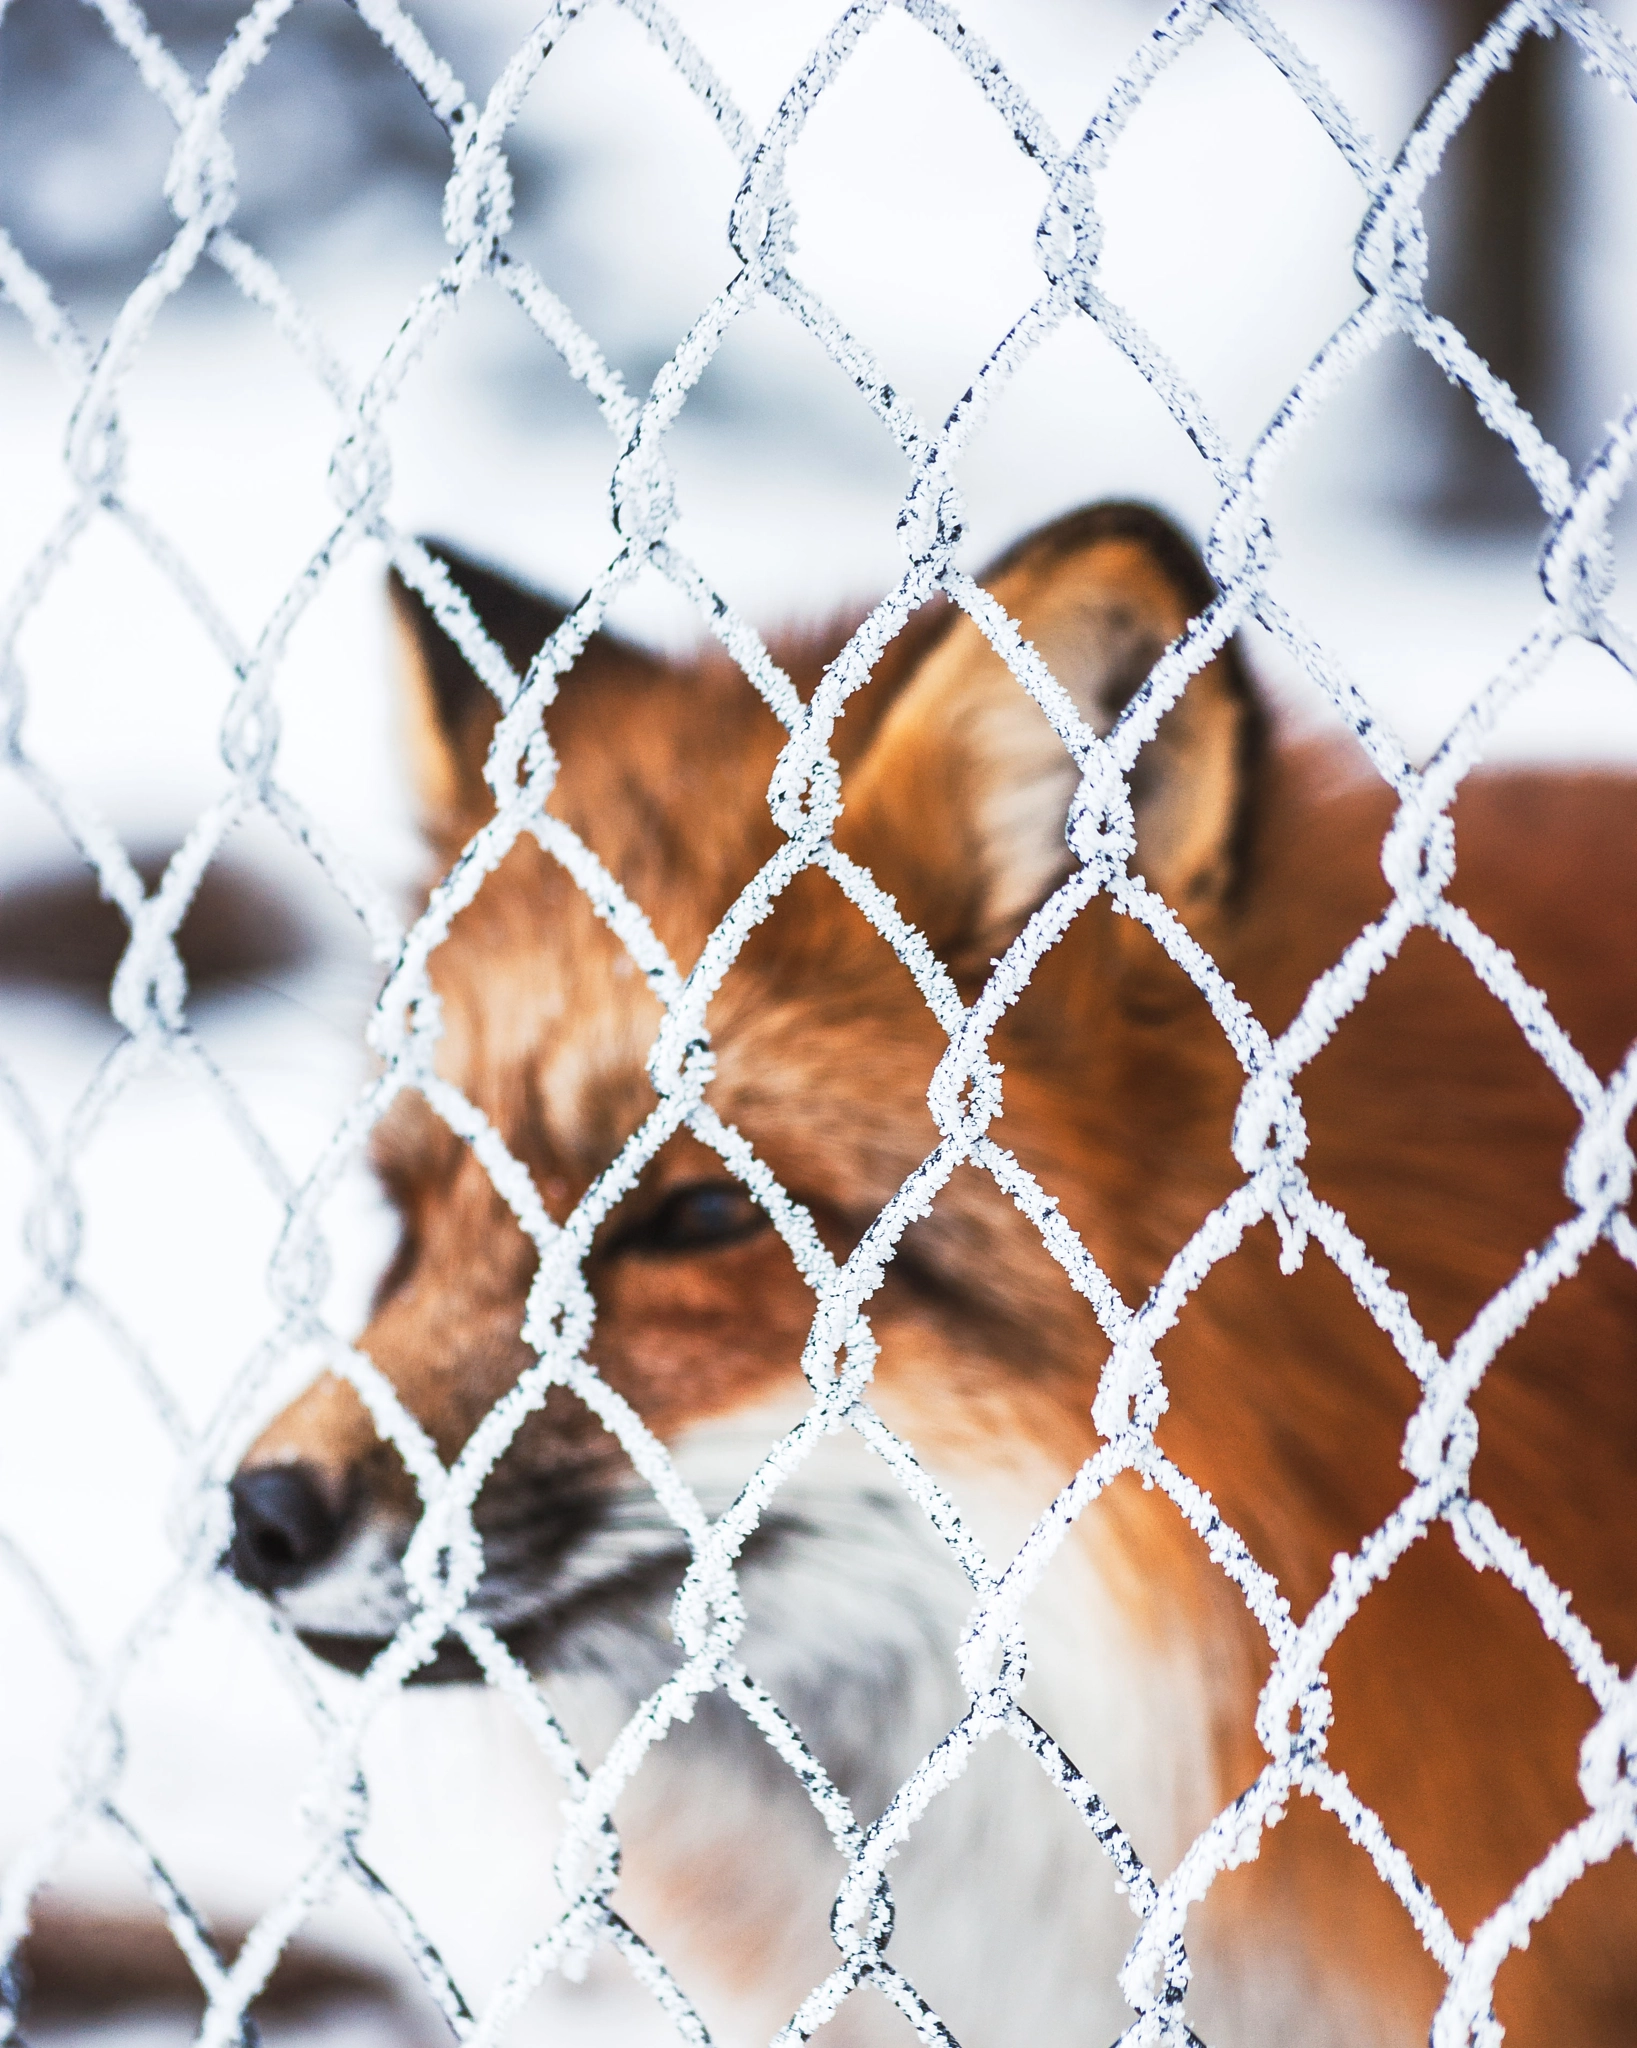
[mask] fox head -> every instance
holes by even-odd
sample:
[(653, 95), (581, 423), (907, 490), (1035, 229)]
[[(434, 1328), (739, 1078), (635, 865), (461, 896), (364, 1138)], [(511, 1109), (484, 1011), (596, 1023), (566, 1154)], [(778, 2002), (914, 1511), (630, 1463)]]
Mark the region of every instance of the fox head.
[[(912, 619), (838, 723), (841, 852), (888, 891), (970, 998), (1029, 915), (1073, 868), (1064, 830), (1079, 772), (1043, 713), (970, 618), (943, 603)], [(707, 1017), (715, 1070), (705, 1100), (806, 1210), (831, 1254), (843, 1256), (939, 1139), (926, 1094), (947, 1039), (906, 967), (829, 873), (806, 870), (786, 886), (727, 973)], [(561, 1221), (656, 1105), (646, 1063), (662, 1014), (660, 1001), (571, 874), (526, 835), (484, 882), (431, 960), (444, 1028), (437, 1065), (498, 1131)], [(549, 802), (637, 904), (681, 970), (782, 841), (768, 802), (784, 729), (725, 656), (674, 665), (599, 633), (567, 674), (548, 723), (562, 765)], [(679, 1130), (597, 1231), (586, 1266), (597, 1317), (588, 1355), (603, 1378), (668, 1445), (807, 1397), (800, 1366), (815, 1294), (759, 1200), (705, 1143)], [(966, 1168), (909, 1230), (867, 1312), (879, 1350), (872, 1397), (911, 1424), (934, 1460), (1011, 1442), (1044, 1442), (1065, 1472), (1084, 1454), (1100, 1333), (1005, 1190)], [(1008, 1141), (1123, 1285), (1150, 1276), (1170, 1221), (1128, 1200), (1132, 1162), (1121, 1104), (1133, 1064), (1165, 1068), (1176, 1130), (1221, 1090), (1204, 1032), (1175, 1019), (1182, 979), (1146, 933), (1098, 901), (1076, 920), (998, 1035)], [(521, 1334), (535, 1251), (475, 1156), (419, 1096), (400, 1097), (375, 1134), (375, 1164), (402, 1221), (402, 1241), (360, 1342), (448, 1461), (535, 1356)], [(365, 1657), (399, 1619), (390, 1567), (417, 1514), (414, 1488), (348, 1385), (326, 1377), (270, 1427), (238, 1475), (235, 1565), (337, 1656)], [(1094, 728), (1107, 732), (1162, 652), (1213, 594), (1193, 549), (1152, 511), (1101, 504), (1031, 534), (995, 563), (984, 583)], [(626, 1456), (576, 1396), (559, 1387), (524, 1428), (478, 1503), (487, 1567), (478, 1603), (537, 1657), (593, 1599), (599, 1548), (618, 1560), (619, 1588), (674, 1568), (681, 1538), (654, 1512), (641, 1542), (612, 1543), (609, 1519), (635, 1516)], [(1199, 933), (1231, 916), (1261, 715), (1232, 646), (1203, 666), (1143, 752), (1134, 783), (1137, 867)], [(484, 773), (496, 703), (414, 593), (394, 582), (419, 783), (435, 856), (447, 864), (494, 810)], [(563, 618), (561, 609), (456, 556), (444, 558), (492, 636), (521, 670)], [(845, 635), (777, 649), (806, 694)], [(372, 1545), (374, 1594), (362, 1602), (337, 1564), (358, 1543)]]
[[(597, 633), (545, 714), (559, 765), (545, 831), (514, 842), (431, 953), (440, 1076), (485, 1117), (555, 1219), (569, 1218), (659, 1102), (648, 1064), (665, 1006), (585, 889), (588, 848), (684, 975), (753, 878), (772, 876), (705, 1012), (711, 1067), (700, 1113), (672, 1128), (585, 1243), (590, 1381), (551, 1385), (475, 1498), (483, 1568), (466, 1609), (557, 1688), (612, 1684), (617, 1722), (677, 1664), (669, 1619), (693, 1546), (605, 1422), (621, 1405), (659, 1441), (707, 1515), (720, 1514), (815, 1397), (804, 1368), (823, 1261), (846, 1258), (944, 1141), (928, 1100), (950, 1035), (1028, 919), (1071, 874), (1077, 768), (1049, 719), (967, 613), (935, 604), (891, 639), (832, 729), (841, 809), (823, 862), (781, 868), (781, 723), (725, 654), (674, 663)], [(1205, 999), (1144, 924), (1089, 887), (988, 1039), (1002, 1105), (987, 1147), (936, 1182), (867, 1290), (867, 1401), (780, 1468), (735, 1565), (745, 1660), (859, 1811), (880, 1806), (967, 1704), (952, 1653), (974, 1593), (891, 1461), (894, 1432), (1000, 1562), (1100, 1442), (1090, 1414), (1108, 1339), (1046, 1243), (1068, 1225), (1127, 1303), (1139, 1301), (1244, 1179), (1232, 1143), (1245, 1072)], [(1417, 931), (1300, 1077), (1311, 1183), (1403, 1291), (1432, 1343), (1451, 1345), (1559, 1223), (1576, 1115), (1547, 1068), (1452, 947)], [(1336, 1756), (1459, 1923), (1471, 1928), (1585, 1809), (1573, 1766), (1590, 1710), (1526, 1603), (1434, 1530), (1327, 1652)], [(1418, 1395), (1404, 1359), (1325, 1257), (1287, 1276), (1268, 1221), (1203, 1255), (1161, 1360), (1171, 1396), (1157, 1441), (1303, 1614), (1405, 1494), (1404, 1433)], [(1198, 668), (1135, 757), (1128, 861), (1274, 1032), (1385, 903), (1380, 854), (1394, 796), (1293, 745), (1263, 748), (1264, 711), (1231, 642)], [(1172, 1500), (1127, 1473), (1082, 1516), (1059, 1561), (1080, 1571), (1072, 1616), (1032, 1636), (1074, 1652), (1061, 1713), (1145, 1854), (1172, 1855), (1266, 1766), (1253, 1723), (1267, 1640)], [(538, 1255), (470, 1144), (411, 1092), (378, 1125), (374, 1158), (403, 1230), (360, 1346), (448, 1463), (537, 1358), (522, 1327)], [(1519, 1329), (1483, 1388), (1483, 1497), (1563, 1572), (1608, 1642), (1631, 1640), (1616, 1501), (1631, 1498), (1633, 1274), (1611, 1254)], [(421, 1509), (415, 1486), (348, 1382), (323, 1377), (268, 1427), (236, 1476), (233, 1568), (335, 1662), (362, 1667), (416, 1611), (402, 1562)], [(1463, 794), (1461, 897), (1539, 973), (1601, 1071), (1628, 1041), (1637, 979), (1599, 920), (1637, 895), (1622, 780), (1496, 777)], [(1022, 539), (981, 580), (1087, 723), (1105, 734), (1214, 591), (1192, 547), (1154, 512), (1118, 503), (1087, 508)], [(1245, 1968), (1298, 1925), (1308, 1954), (1278, 1981), (1341, 1983), (1329, 2034), (1271, 2004), (1223, 2038), (1359, 2039), (1357, 2014), (1397, 2002), (1372, 2041), (1422, 2040), (1442, 1982), (1397, 1902), (1346, 1835), (1309, 1806), (1264, 1838)], [(394, 586), (426, 833), (446, 868), (490, 818), (495, 703), (415, 594)], [(1127, 2021), (1084, 1989), (1113, 1983), (1129, 1919), (1044, 1935), (945, 1913), (976, 1983), (1008, 1999), (992, 2038), (1026, 2042)], [(1630, 1890), (1578, 1894), (1539, 1929), (1513, 2012), (1555, 2014), (1586, 1953), (1630, 1956)], [(521, 671), (564, 617), (551, 603), (449, 553), (444, 560), (493, 639)], [(679, 1893), (698, 1893), (701, 1830), (739, 1813), (767, 1750), (756, 1730), (729, 1778), (695, 1775)], [(1081, 1988), (1028, 2012), (1007, 1958), (1023, 1940)], [(796, 697), (810, 700), (847, 631), (775, 647)], [(1012, 1899), (1071, 1899), (1049, 1815)], [(747, 1970), (791, 1914), (754, 1887), (739, 1902)], [(450, 1635), (417, 1675), (475, 1676), (469, 1651)], [(718, 1859), (698, 1923), (719, 1930), (734, 1855)], [(984, 1842), (1028, 1839), (1015, 1786)], [(810, 1953), (782, 1979), (801, 1993), (829, 1964)], [(821, 1935), (835, 1878), (808, 1899)], [(1529, 1706), (1497, 1716), (1497, 1687)]]

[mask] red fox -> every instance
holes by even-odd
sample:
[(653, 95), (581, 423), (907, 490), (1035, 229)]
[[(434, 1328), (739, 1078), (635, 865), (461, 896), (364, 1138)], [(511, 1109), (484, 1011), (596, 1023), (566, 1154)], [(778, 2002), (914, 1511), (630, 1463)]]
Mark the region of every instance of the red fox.
[[(1187, 1914), (1186, 2023), (1213, 2048), (1392, 2048), (1426, 2039), (1460, 1944), (1589, 1809), (1577, 1772), (1599, 1709), (1528, 1601), (1436, 1521), (1369, 1593), (1324, 1660), (1334, 1711), (1323, 1754), (1414, 1867), (1423, 1928), (1322, 1799), (1294, 1795)], [(1560, 1220), (1579, 1115), (1507, 1009), (1443, 939), (1416, 928), (1300, 1075), (1308, 1174), (1444, 1352)], [(1005, 1114), (994, 1130), (1131, 1304), (1243, 1178), (1230, 1139), (1245, 1074), (1204, 1000), (1149, 932), (1094, 894), (993, 1033)], [(1412, 1486), (1401, 1459), (1419, 1383), (1333, 1263), (1314, 1247), (1294, 1272), (1267, 1220), (1206, 1273), (1157, 1353), (1168, 1397), (1156, 1438), (1301, 1618)], [(1027, 1704), (1158, 1878), (1268, 1764), (1255, 1722), (1268, 1638), (1175, 1501), (1128, 1470), (1083, 1512), (1026, 1609)], [(1064, 833), (1078, 774), (1044, 715), (968, 616), (943, 602), (915, 614), (836, 725), (841, 851), (887, 889), (971, 1001), (1027, 917), (1075, 867)], [(866, 1310), (878, 1351), (867, 1393), (1000, 1564), (1101, 1441), (1090, 1410), (1110, 1341), (1007, 1188), (967, 1162), (907, 1230)], [(1389, 899), (1380, 861), (1394, 797), (1337, 748), (1281, 736), (1233, 643), (1200, 669), (1137, 759), (1132, 859), (1271, 1032)], [(973, 1590), (944, 1541), (858, 1429), (835, 1428), (774, 1492), (737, 1569), (747, 1619), (739, 1653), (867, 1825), (969, 1704), (955, 1659)], [(709, 1104), (804, 1207), (839, 1258), (939, 1140), (927, 1090), (948, 1041), (909, 971), (828, 873), (807, 868), (778, 897), (711, 1001)], [(815, 1295), (756, 1195), (687, 1129), (671, 1136), (589, 1245), (590, 1361), (716, 1514), (813, 1398), (800, 1367)], [(1102, 2047), (1134, 2022), (1119, 1970), (1139, 1924), (1083, 1813), (1003, 1734), (921, 1814), (888, 1869), (895, 1917), (882, 1954), (967, 2048)], [(662, 1005), (570, 875), (527, 835), (508, 852), (433, 954), (442, 1073), (484, 1112), (561, 1221), (655, 1105), (646, 1064)], [(613, 1905), (673, 1969), (718, 2039), (767, 2040), (838, 1963), (828, 1918), (845, 1866), (790, 1769), (720, 1691), (658, 1745), (616, 1809), (625, 1858)], [(549, 807), (585, 839), (684, 968), (782, 838), (768, 802), (784, 730), (725, 654), (672, 663), (599, 632), (567, 674), (547, 721), (562, 764)], [(485, 1567), (471, 1604), (534, 1673), (592, 1752), (678, 1660), (668, 1621), (689, 1543), (579, 1396), (554, 1386), (477, 1497)], [(1470, 1491), (1558, 1585), (1621, 1671), (1637, 1660), (1637, 1273), (1603, 1240), (1502, 1345), (1477, 1391)], [(1637, 784), (1593, 773), (1476, 775), (1455, 802), (1456, 900), (1518, 963), (1599, 1074), (1619, 1063), (1637, 1021)], [(378, 1128), (375, 1159), (404, 1231), (361, 1345), (449, 1461), (535, 1356), (521, 1332), (536, 1254), (469, 1147), (412, 1094)], [(402, 1564), (417, 1496), (348, 1384), (327, 1376), (269, 1426), (236, 1475), (233, 1564), (322, 1654), (360, 1669), (411, 1613)], [(1104, 503), (1026, 536), (982, 580), (1087, 719), (1104, 733), (1214, 590), (1189, 542), (1145, 507)], [(1601, 1849), (1497, 1972), (1439, 2038), (1607, 2048), (1637, 2040), (1637, 1867), (1629, 1840)], [(446, 864), (493, 811), (484, 768), (496, 708), (418, 597), (397, 586), (421, 792), (433, 851)], [(519, 669), (564, 617), (557, 607), (445, 551), (479, 618)], [(864, 1978), (822, 2032), (848, 2046), (913, 2038), (886, 1975)], [(808, 696), (846, 633), (774, 650)], [(421, 1676), (477, 1675), (451, 1636)]]

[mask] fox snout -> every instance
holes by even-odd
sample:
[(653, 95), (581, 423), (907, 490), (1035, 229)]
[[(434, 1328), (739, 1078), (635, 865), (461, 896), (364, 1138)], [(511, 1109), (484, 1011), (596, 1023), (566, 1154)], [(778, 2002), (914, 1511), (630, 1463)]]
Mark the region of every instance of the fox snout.
[(250, 1451), (229, 1485), (234, 1527), (224, 1562), (235, 1578), (285, 1612), (312, 1647), (351, 1668), (360, 1668), (407, 1614), (401, 1587), (401, 1557), (416, 1518), (414, 1492), (394, 1453), (377, 1438), (369, 1417), (350, 1386), (326, 1374), (276, 1419)]
[(232, 1572), (245, 1586), (266, 1596), (300, 1584), (336, 1554), (348, 1521), (346, 1497), (313, 1466), (303, 1462), (244, 1466), (234, 1478), (230, 1489), (233, 1511), (233, 1535), (228, 1558)]
[[(270, 1600), (314, 1651), (346, 1669), (361, 1670), (414, 1612), (403, 1559), (423, 1506), (396, 1453), (377, 1438), (362, 1404), (344, 1382), (328, 1374), (279, 1417), (248, 1455), (230, 1484), (234, 1528), (224, 1564), (242, 1584)], [(539, 1656), (543, 1624), (559, 1605), (569, 1561), (603, 1518), (608, 1494), (577, 1464), (525, 1454), (504, 1459), (479, 1496), (473, 1515), (484, 1550), (484, 1572), (468, 1606), (534, 1660)], [(435, 1681), (476, 1677), (469, 1655), (451, 1640), (416, 1677)]]

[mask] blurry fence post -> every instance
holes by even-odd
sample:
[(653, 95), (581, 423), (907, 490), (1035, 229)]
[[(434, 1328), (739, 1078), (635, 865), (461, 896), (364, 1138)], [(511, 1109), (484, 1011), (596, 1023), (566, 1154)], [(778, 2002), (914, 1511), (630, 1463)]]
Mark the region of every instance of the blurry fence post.
[[(1572, 196), (1564, 187), (1559, 85), (1561, 66), (1575, 57), (1564, 39), (1530, 34), (1524, 38), (1510, 66), (1496, 73), (1453, 144), (1429, 195), (1432, 274), (1429, 302), (1455, 324), (1531, 412), (1550, 440), (1559, 441), (1574, 348), (1564, 309), (1562, 244), (1572, 225)], [(1509, 443), (1486, 426), (1467, 391), (1440, 385), (1432, 422), (1438, 459), (1426, 487), (1427, 509), (1434, 518), (1458, 525), (1539, 524), (1539, 502)], [(1496, 12), (1491, 0), (1435, 0), (1435, 74), (1441, 83), (1459, 58), (1485, 34)]]

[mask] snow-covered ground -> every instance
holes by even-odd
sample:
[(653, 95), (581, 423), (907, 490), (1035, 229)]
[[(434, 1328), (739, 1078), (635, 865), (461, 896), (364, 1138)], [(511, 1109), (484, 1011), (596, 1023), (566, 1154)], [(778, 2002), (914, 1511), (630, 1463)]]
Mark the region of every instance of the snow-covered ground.
[[(1106, 285), (1174, 354), (1242, 446), (1358, 295), (1348, 261), (1360, 194), (1309, 115), (1262, 60), (1218, 22), (1138, 114), (1105, 179)], [(946, 55), (896, 12), (873, 29), (792, 159), (800, 267), (926, 416), (941, 415), (1038, 284), (1031, 237), (1044, 186)], [(1541, 603), (1529, 537), (1433, 535), (1403, 516), (1425, 434), (1401, 357), (1364, 370), (1296, 451), (1276, 500), (1283, 594), (1420, 755), (1526, 632)], [(631, 19), (605, 6), (572, 28), (522, 116), (551, 177), (517, 237), (633, 381), (644, 384), (730, 269), (724, 225), (737, 173), (695, 104)], [(686, 547), (737, 606), (768, 625), (871, 596), (897, 575), (904, 463), (812, 339), (763, 306), (733, 332), (672, 436)], [(253, 636), (329, 525), (334, 408), (264, 317), (221, 290), (191, 291), (164, 313), (126, 389), (130, 497), (168, 534), (239, 632)], [(138, 1335), (188, 1417), (200, 1423), (271, 1322), (264, 1276), (280, 1215), (210, 1099), (171, 1073), (133, 1083), (76, 1162), (87, 1279)], [(228, 689), (220, 656), (126, 534), (105, 519), (91, 528), (21, 634), (29, 752), (136, 845), (172, 841), (223, 784), (215, 740)], [(414, 374), (390, 423), (394, 515), (573, 594), (610, 556), (608, 435), (544, 345), (497, 292), (474, 300)], [(195, 1898), (230, 1919), (254, 1915), (295, 1876), (314, 1739), (259, 1636), (220, 1598), (194, 1595), (122, 1689), (129, 1758), (120, 1798)], [(0, 1529), (23, 1545), (99, 1658), (167, 1579), (178, 1463), (129, 1368), (82, 1316), (66, 1312), (27, 1334), (0, 1375)], [(370, 1737), (373, 1850), (477, 1995), (500, 1976), (547, 1914), (555, 1791), (502, 1706), (453, 1692), (394, 1701)], [(1083, 323), (1051, 340), (1008, 392), (963, 464), (973, 567), (1031, 523), (1098, 495), (1151, 497), (1201, 528), (1215, 505), (1205, 468), (1131, 369)], [(379, 882), (406, 896), (420, 867), (395, 721), (378, 554), (365, 550), (342, 565), (294, 632), (280, 682), (282, 778)], [(262, 824), (243, 851), (325, 920), (319, 960), (277, 983), (200, 1004), (200, 1035), (293, 1176), (309, 1168), (366, 1074), (359, 1033), (374, 970), (322, 883)], [(279, 266), (346, 361), (366, 372), (443, 253), (435, 210), (379, 193), (282, 251)], [(1593, 421), (1613, 415), (1629, 383), (1637, 228), (1637, 113), (1578, 79), (1576, 171), (1595, 230), (1574, 270)], [(63, 1796), (57, 1762), (76, 1702), (61, 1660), (13, 1577), (0, 1568), (0, 1857), (29, 1840)], [(1062, 134), (1075, 130), (1155, 14), (1153, 0), (988, 0), (965, 9)], [(1272, 8), (1380, 138), (1397, 140), (1429, 92), (1433, 60), (1417, 0), (1281, 0)], [(58, 455), (75, 393), (0, 307), (0, 592), (7, 592), (68, 498)], [(48, 1132), (57, 1130), (117, 1039), (111, 1024), (65, 994), (0, 988), (0, 1051)], [(833, 0), (694, 0), (676, 10), (758, 122), (834, 13)], [(1508, 716), (1498, 754), (1637, 759), (1637, 709), (1607, 663), (1580, 649)], [(332, 1323), (355, 1331), (391, 1230), (362, 1172), (331, 1203)], [(549, 2003), (553, 2041), (670, 2038), (610, 1968)], [(68, 859), (58, 825), (14, 777), (0, 780), (0, 889)], [(21, 1236), (33, 1175), (19, 1131), (0, 1113), (0, 1316), (28, 1286)], [(697, 624), (655, 577), (622, 602), (621, 624), (663, 645), (686, 644)], [(100, 1896), (132, 1881), (106, 1834), (75, 1847), (64, 1879)], [(327, 1937), (385, 1957), (392, 1952), (362, 1903), (342, 1898), (320, 1921)], [(1262, 645), (1252, 651), (1297, 718), (1319, 716), (1311, 690)], [(529, 26), (521, 0), (486, 0), (481, 25), (498, 53)]]

